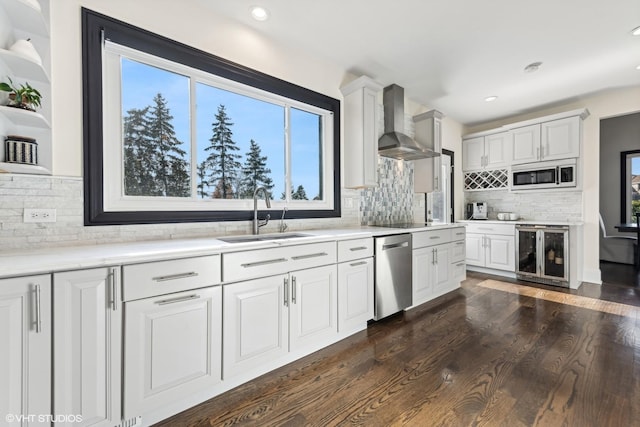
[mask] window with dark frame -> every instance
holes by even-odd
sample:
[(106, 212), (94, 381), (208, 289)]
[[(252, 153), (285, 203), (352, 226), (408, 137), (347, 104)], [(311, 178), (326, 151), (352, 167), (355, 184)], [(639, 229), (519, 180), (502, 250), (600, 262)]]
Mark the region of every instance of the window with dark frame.
[(85, 225), (251, 220), (253, 189), (259, 185), (270, 190), (275, 210), (288, 206), (287, 218), (340, 217), (340, 101), (245, 67), (83, 8), (82, 13), (83, 34), (84, 170)]
[(622, 151), (620, 157), (621, 185), (621, 194), (620, 199), (621, 201), (620, 216), (621, 223), (636, 222), (637, 215), (640, 215), (640, 150)]

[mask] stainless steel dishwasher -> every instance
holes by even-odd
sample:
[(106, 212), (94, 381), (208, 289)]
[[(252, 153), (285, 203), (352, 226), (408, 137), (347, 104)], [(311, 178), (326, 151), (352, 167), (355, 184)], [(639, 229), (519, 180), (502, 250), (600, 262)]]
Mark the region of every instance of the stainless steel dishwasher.
[(374, 319), (378, 320), (402, 310), (412, 305), (412, 253), (411, 234), (399, 234), (375, 238), (375, 308)]

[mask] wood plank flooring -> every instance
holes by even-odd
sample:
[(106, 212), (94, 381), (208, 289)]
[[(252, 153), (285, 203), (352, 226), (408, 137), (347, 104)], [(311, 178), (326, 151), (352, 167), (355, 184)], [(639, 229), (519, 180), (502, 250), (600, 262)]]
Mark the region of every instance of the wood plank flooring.
[(556, 288), (509, 283), (470, 273), (462, 288), (434, 302), (372, 324), (364, 331), (164, 421), (157, 426), (220, 426), (243, 425), (268, 426), (338, 426), (347, 425), (380, 426), (640, 426), (640, 308), (630, 304), (628, 298), (603, 300), (597, 293), (602, 291), (585, 287), (578, 292)]

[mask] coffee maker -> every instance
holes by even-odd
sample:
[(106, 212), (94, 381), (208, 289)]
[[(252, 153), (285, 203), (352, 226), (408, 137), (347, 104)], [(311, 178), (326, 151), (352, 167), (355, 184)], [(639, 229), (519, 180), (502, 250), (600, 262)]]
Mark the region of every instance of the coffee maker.
[(466, 209), (466, 219), (473, 220), (486, 220), (488, 213), (488, 207), (486, 202), (475, 202), (467, 204)]

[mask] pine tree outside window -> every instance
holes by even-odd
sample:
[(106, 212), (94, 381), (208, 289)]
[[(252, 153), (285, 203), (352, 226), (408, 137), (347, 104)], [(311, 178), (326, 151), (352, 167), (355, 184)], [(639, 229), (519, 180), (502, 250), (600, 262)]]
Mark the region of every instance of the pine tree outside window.
[[(102, 103), (102, 193), (97, 200), (91, 195), (101, 189), (93, 183), (84, 184), (89, 201), (85, 217), (87, 224), (229, 220), (249, 220), (252, 213), (254, 189), (263, 185), (271, 194), (272, 210), (277, 211), (287, 207), (289, 218), (311, 218), (339, 216), (339, 128), (339, 102), (258, 73), (239, 69), (239, 79), (224, 77), (188, 64), (190, 56), (176, 62), (163, 57), (172, 43), (157, 36), (163, 48), (151, 53), (138, 49), (128, 33), (121, 44), (110, 39), (119, 39), (118, 31), (111, 32), (103, 21), (101, 29), (106, 28), (100, 56)], [(274, 87), (276, 93), (238, 81), (256, 79), (257, 86)], [(88, 158), (93, 167), (84, 169), (90, 177), (97, 164)], [(309, 93), (311, 103), (306, 103), (299, 93)], [(93, 148), (85, 138), (86, 152)], [(297, 99), (285, 95), (290, 89)], [(98, 214), (91, 214), (94, 205), (101, 205), (95, 210)], [(211, 57), (215, 66), (219, 58)], [(232, 67), (225, 62), (225, 70)]]

